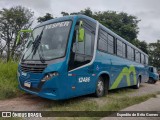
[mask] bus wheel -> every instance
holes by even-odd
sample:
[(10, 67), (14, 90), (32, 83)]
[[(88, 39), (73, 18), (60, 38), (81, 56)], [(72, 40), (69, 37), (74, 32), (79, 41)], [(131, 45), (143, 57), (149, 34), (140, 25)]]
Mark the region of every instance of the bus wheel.
[(139, 89), (140, 87), (140, 77), (138, 77), (137, 82), (137, 83), (134, 87), (135, 89)]
[(104, 80), (100, 77), (99, 76), (96, 88), (96, 92), (95, 93), (96, 97), (100, 97), (104, 96), (105, 91), (104, 86)]

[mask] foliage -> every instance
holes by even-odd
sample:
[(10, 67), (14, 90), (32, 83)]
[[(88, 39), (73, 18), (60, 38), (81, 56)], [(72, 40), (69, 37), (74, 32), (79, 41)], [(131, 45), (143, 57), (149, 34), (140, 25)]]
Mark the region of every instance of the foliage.
[[(123, 12), (119, 13), (118, 13), (114, 11), (108, 11), (100, 12), (102, 11), (96, 12), (92, 12), (90, 8), (86, 8), (88, 9), (82, 10), (81, 11), (76, 13), (74, 12), (75, 13), (70, 13), (70, 15), (83, 14), (93, 18), (97, 20), (102, 24), (113, 31), (127, 40), (132, 43), (133, 43), (134, 40), (137, 39), (137, 35), (139, 31), (137, 30), (139, 29), (138, 26), (139, 19), (138, 21), (136, 16), (128, 15), (128, 14)], [(64, 12), (60, 13), (64, 16), (67, 15), (69, 15), (69, 13)]]
[[(9, 61), (10, 57), (13, 57), (14, 55), (23, 43), (25, 41), (20, 41), (22, 42), (18, 45), (16, 45), (16, 38), (19, 30), (20, 31), (22, 29), (27, 29), (32, 25), (33, 19), (32, 21), (33, 13), (33, 12), (27, 8), (20, 6), (15, 6), (17, 7), (12, 7), (8, 9), (4, 8), (1, 10), (0, 11), (0, 31), (1, 41), (4, 41), (5, 45), (3, 46), (7, 46), (7, 51), (6, 49), (7, 55), (7, 61)], [(4, 49), (3, 47), (1, 50), (1, 54)]]
[(126, 13), (118, 13), (111, 11), (108, 11), (104, 12), (100, 12), (96, 13), (95, 17), (93, 18), (95, 18), (102, 23), (102, 24), (110, 29), (130, 42), (133, 43), (133, 39), (134, 41), (137, 37), (138, 31), (138, 21), (136, 17), (134, 16), (129, 15)]
[(70, 14), (66, 12), (61, 11), (63, 12), (61, 12), (62, 16), (66, 16)]
[(148, 54), (148, 44), (144, 41), (140, 41), (137, 39), (135, 39), (132, 44), (133, 44), (147, 54)]
[(23, 93), (21, 92), (20, 91), (17, 86), (18, 86), (17, 75), (16, 77), (17, 73), (17, 68), (18, 64), (17, 66), (18, 63), (11, 61), (10, 61), (6, 63), (4, 63), (1, 59), (0, 62), (0, 67), (1, 65), (0, 74), (0, 99), (3, 99), (15, 97)]
[(55, 19), (54, 18), (50, 13), (46, 13), (46, 15), (42, 17), (38, 17), (37, 19), (39, 23), (40, 21), (40, 23), (51, 19)]
[(138, 23), (141, 20), (138, 20), (136, 16), (130, 15), (129, 15), (126, 13), (122, 12), (118, 13), (114, 11), (106, 11), (100, 12), (102, 11), (96, 12), (91, 12), (93, 11), (89, 8), (84, 9), (86, 10), (81, 10), (80, 12), (74, 13), (70, 13), (62, 12), (60, 13), (64, 16), (68, 15), (72, 15), (83, 14), (93, 18), (97, 20), (102, 24), (125, 39), (133, 44), (142, 50), (143, 52), (148, 53), (147, 47), (147, 43), (145, 41), (141, 41), (137, 39), (137, 36), (139, 32)]
[(150, 65), (152, 65), (158, 68), (160, 68), (160, 40), (156, 40), (158, 41), (154, 43), (150, 43), (149, 46), (149, 61)]

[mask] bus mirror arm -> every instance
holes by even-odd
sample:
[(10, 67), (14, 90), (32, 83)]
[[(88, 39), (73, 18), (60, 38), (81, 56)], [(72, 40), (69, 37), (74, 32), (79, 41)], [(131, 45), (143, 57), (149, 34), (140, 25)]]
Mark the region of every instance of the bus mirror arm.
[(32, 33), (32, 30), (20, 30), (18, 33), (16, 43), (17, 46), (20, 42), (20, 34), (24, 32), (25, 33)]

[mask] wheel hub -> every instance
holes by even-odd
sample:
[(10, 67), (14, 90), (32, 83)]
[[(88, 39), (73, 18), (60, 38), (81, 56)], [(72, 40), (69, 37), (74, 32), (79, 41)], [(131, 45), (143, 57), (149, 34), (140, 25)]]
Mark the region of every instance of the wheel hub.
[(103, 90), (104, 90), (103, 83), (102, 81), (99, 81), (97, 87), (97, 92), (100, 94), (102, 94)]

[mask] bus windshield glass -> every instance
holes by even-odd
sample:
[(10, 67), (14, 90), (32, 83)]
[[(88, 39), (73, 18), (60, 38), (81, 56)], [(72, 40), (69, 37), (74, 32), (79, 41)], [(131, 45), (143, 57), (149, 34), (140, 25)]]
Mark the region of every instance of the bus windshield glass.
[(33, 33), (33, 37), (32, 44), (27, 48), (26, 49), (23, 55), (22, 59), (25, 60), (40, 60), (42, 56), (44, 60), (49, 60), (59, 58), (64, 56), (65, 54), (66, 49), (67, 45), (68, 38), (71, 25), (71, 21), (65, 21), (63, 22), (59, 22), (50, 24), (34, 29)]

